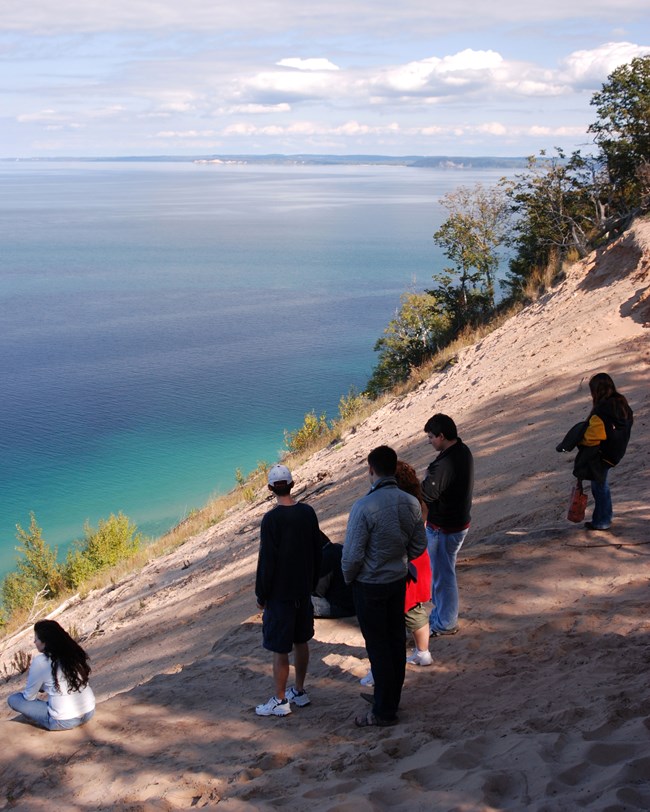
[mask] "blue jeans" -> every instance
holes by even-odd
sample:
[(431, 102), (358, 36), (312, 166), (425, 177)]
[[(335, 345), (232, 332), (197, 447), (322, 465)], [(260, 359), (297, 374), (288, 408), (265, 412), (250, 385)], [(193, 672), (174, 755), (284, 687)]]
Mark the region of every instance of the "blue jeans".
[(608, 529), (612, 523), (613, 513), (610, 488), (607, 480), (608, 470), (606, 470), (604, 479), (602, 483), (592, 480), (591, 483), (591, 489), (594, 500), (594, 508), (591, 522), (595, 528), (602, 529)]
[(405, 676), (405, 646), (404, 613), (406, 578), (386, 584), (364, 583), (357, 581), (353, 582), (353, 592), (357, 616), (360, 628), (364, 638), (375, 685), (373, 711), (378, 718), (392, 720), (396, 718)]
[(94, 714), (94, 710), (88, 712), (82, 716), (77, 718), (61, 720), (52, 718), (49, 713), (48, 703), (43, 700), (26, 700), (21, 692), (10, 694), (7, 700), (9, 706), (15, 711), (20, 713), (40, 727), (49, 730), (65, 730), (72, 729), (86, 723), (91, 719)]
[(457, 556), (467, 534), (467, 529), (454, 533), (447, 534), (440, 530), (435, 530), (427, 526), (426, 530), (428, 549), (432, 571), (432, 600), (434, 605), (429, 620), (430, 630), (435, 631), (450, 631), (456, 628), (459, 610), (459, 600), (455, 568)]

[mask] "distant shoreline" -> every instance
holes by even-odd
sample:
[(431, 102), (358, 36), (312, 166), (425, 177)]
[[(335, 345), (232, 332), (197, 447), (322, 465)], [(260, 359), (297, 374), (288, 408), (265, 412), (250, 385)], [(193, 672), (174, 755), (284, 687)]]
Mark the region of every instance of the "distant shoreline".
[(171, 163), (175, 162), (217, 164), (254, 164), (302, 166), (354, 166), (365, 165), (447, 169), (454, 170), (485, 168), (524, 168), (529, 160), (523, 156), (507, 157), (483, 156), (420, 156), (346, 155), (304, 154), (285, 155), (281, 154), (251, 155), (240, 154), (236, 155), (213, 154), (182, 156), (169, 155), (151, 156), (97, 156), (91, 157), (65, 156), (17, 158), (0, 158), (2, 163), (69, 162), (156, 163)]

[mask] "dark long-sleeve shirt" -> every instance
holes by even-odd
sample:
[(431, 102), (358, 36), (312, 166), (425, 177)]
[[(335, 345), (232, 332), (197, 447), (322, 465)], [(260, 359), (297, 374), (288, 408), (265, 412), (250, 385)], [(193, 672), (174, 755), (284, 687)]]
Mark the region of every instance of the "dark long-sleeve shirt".
[(468, 527), (470, 523), (474, 476), (473, 457), (468, 447), (458, 438), (457, 442), (442, 451), (428, 467), (427, 474), (422, 483), (423, 497), (428, 509), (427, 523), (448, 532), (456, 532)]
[(277, 505), (264, 516), (261, 525), (261, 535), (255, 589), (258, 602), (263, 606), (269, 599), (292, 600), (310, 595), (318, 582), (322, 551), (322, 544), (318, 522), (314, 509), (302, 502), (291, 506)]

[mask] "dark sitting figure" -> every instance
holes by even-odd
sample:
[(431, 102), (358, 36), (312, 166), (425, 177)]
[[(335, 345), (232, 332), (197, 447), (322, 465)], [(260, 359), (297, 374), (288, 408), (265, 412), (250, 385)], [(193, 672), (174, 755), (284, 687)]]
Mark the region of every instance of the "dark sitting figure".
[(322, 552), (322, 561), (318, 583), (312, 596), (312, 601), (315, 617), (326, 618), (333, 618), (355, 616), (355, 609), (351, 586), (345, 584), (342, 574), (341, 567), (342, 545), (334, 543), (320, 530), (323, 545)]

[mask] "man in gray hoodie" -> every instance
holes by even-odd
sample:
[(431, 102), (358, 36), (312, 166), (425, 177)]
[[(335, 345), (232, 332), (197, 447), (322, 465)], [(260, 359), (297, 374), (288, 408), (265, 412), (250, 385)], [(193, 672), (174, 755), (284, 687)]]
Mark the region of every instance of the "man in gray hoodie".
[(405, 675), (405, 636), (404, 617), (406, 581), (409, 561), (419, 556), (427, 546), (420, 505), (416, 498), (399, 489), (395, 477), (398, 454), (389, 446), (379, 446), (371, 451), (367, 459), (371, 487), (369, 493), (354, 503), (349, 517), (341, 564), (345, 582), (352, 585), (358, 620), (366, 645), (375, 684), (375, 696), (361, 694), (373, 704), (372, 711), (357, 717), (354, 722), (359, 726), (395, 724)]

